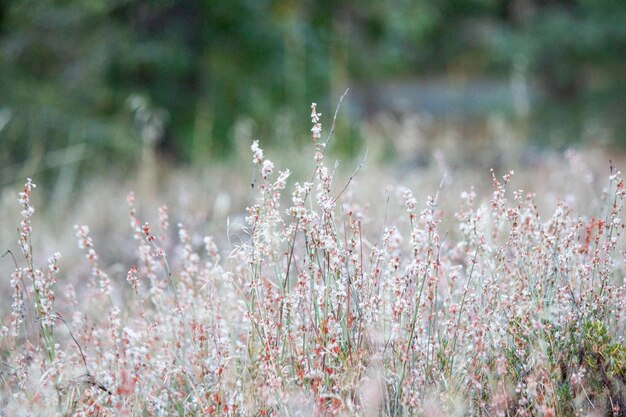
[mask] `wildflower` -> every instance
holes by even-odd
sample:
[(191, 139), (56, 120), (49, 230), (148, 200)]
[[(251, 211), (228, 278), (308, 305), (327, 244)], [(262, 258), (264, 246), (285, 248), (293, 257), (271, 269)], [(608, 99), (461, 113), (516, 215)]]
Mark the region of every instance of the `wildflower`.
[[(36, 188), (36, 184), (34, 184), (30, 178), (27, 178), (27, 181), (22, 192), (19, 193), (20, 199), (18, 200), (27, 212), (31, 216), (34, 210), (30, 205), (30, 197), (34, 188)], [(22, 214), (25, 218), (26, 216), (23, 210)]]
[(321, 115), (321, 113), (317, 113), (316, 109), (317, 103), (313, 102), (311, 105), (311, 117), (312, 123), (318, 123)]
[(403, 196), (405, 203), (406, 210), (409, 214), (414, 215), (416, 210), (417, 204), (417, 202), (411, 191), (407, 189), (407, 190), (404, 191)]
[(262, 177), (265, 179), (272, 174), (274, 168), (274, 164), (269, 160), (264, 160), (262, 166)]
[(78, 245), (80, 249), (86, 249), (87, 252), (85, 256), (91, 266), (92, 276), (98, 280), (102, 292), (108, 295), (111, 291), (111, 285), (110, 280), (107, 274), (99, 268), (99, 258), (93, 244), (93, 241), (89, 234), (90, 231), (87, 225), (75, 225), (76, 235), (78, 238)]
[(24, 255), (27, 260), (32, 260), (31, 254), (30, 235), (32, 230), (31, 223), (31, 218), (34, 212), (34, 208), (30, 204), (30, 198), (32, 191), (36, 186), (29, 177), (24, 187), (23, 192), (19, 193), (20, 197), (19, 202), (23, 209), (21, 210), (22, 220), (20, 223), (19, 236), (18, 242)]
[(259, 142), (258, 140), (254, 140), (251, 146), (251, 148), (253, 155), (253, 160), (252, 160), (254, 164), (258, 164), (262, 163), (263, 159), (263, 151), (259, 146)]
[(279, 176), (275, 183), (276, 189), (281, 190), (285, 189), (286, 187), (286, 182), (290, 175), (291, 175), (291, 171), (288, 169), (284, 171), (280, 171)]
[(322, 128), (320, 121), (319, 123), (321, 113), (317, 113), (316, 106), (318, 105), (315, 103), (311, 103), (311, 122), (313, 123), (313, 127), (311, 128), (312, 138), (315, 144), (319, 142), (317, 141), (321, 138), (321, 134)]
[(93, 241), (89, 235), (90, 231), (89, 227), (85, 225), (75, 225), (74, 227), (76, 231), (77, 235), (79, 239), (78, 244), (79, 249), (87, 249), (93, 247)]
[(25, 308), (22, 284), (25, 273), (24, 269), (18, 267), (12, 274), (10, 283), (13, 290), (13, 300), (11, 308), (11, 322), (12, 336), (17, 338), (19, 327), (22, 323), (25, 316)]
[(138, 270), (136, 266), (133, 266), (128, 270), (126, 278), (127, 282), (131, 285), (134, 290), (137, 291), (138, 283), (138, 279), (137, 274)]
[(142, 227), (142, 230), (143, 232), (146, 236), (146, 240), (149, 242), (154, 242), (155, 238), (155, 236), (151, 234), (151, 229), (149, 223), (145, 223)]

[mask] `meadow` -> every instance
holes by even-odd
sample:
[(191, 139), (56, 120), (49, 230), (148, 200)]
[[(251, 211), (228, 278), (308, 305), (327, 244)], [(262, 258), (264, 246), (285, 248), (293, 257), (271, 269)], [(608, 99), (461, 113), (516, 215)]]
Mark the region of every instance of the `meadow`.
[(0, 346), (0, 416), (310, 416), (626, 416), (626, 294), (622, 211), (626, 189), (617, 161), (610, 162), (607, 154), (589, 149), (544, 154), (539, 160), (491, 170), (454, 163), (449, 151), (434, 152), (435, 163), (425, 168), (375, 162), (380, 151), (374, 144), (355, 161), (336, 163), (327, 150), (342, 137), (333, 137), (335, 119), (326, 117), (324, 129), (315, 103), (311, 109), (311, 140), (303, 153), (294, 149), (263, 151), (263, 140), (248, 140), (242, 157), (229, 166), (209, 166), (199, 171), (172, 170), (162, 179), (153, 158), (142, 164), (136, 178), (114, 183), (93, 178), (61, 206), (47, 206), (40, 190), (29, 178), (20, 189), (4, 189), (0, 202), (3, 247)]

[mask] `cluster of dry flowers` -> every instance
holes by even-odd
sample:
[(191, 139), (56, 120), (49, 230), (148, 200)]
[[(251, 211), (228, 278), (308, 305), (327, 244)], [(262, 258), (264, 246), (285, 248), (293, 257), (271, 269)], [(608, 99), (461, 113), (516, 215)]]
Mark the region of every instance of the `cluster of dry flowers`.
[(156, 228), (139, 220), (132, 193), (128, 197), (131, 229), (136, 241), (136, 265), (127, 266), (126, 278), (109, 276), (104, 270), (87, 226), (76, 225), (79, 246), (85, 253), (88, 274), (80, 288), (63, 283), (58, 254), (53, 255), (46, 270), (38, 269), (32, 257), (30, 196), (34, 186), (29, 179), (20, 198), (23, 219), (18, 233), (22, 256), (15, 256), (16, 268), (10, 282), (14, 300), (0, 330), (0, 416), (35, 415), (83, 416), (300, 415), (549, 416), (626, 415), (626, 348), (624, 343), (626, 296), (621, 211), (626, 190), (619, 173), (612, 173), (603, 198), (605, 211), (594, 216), (575, 215), (573, 204), (562, 200), (548, 219), (540, 216), (532, 194), (506, 188), (513, 174), (493, 178), (493, 193), (487, 205), (479, 203), (473, 190), (463, 193), (454, 228), (442, 231), (443, 213), (436, 196), (416, 196), (407, 188), (398, 194), (404, 217), (385, 220), (377, 231), (370, 228), (366, 205), (353, 200), (347, 186), (333, 184), (335, 173), (325, 164), (320, 115), (312, 104), (314, 174), (310, 181), (294, 184), (289, 207), (283, 208), (290, 170), (274, 173), (274, 164), (265, 157), (257, 141), (252, 144), (253, 162), (259, 169), (258, 200), (247, 211), (248, 240), (232, 246), (225, 260), (212, 237), (197, 240), (189, 229), (179, 223), (177, 243), (167, 241), (170, 225), (166, 206), (158, 209), (160, 224)]

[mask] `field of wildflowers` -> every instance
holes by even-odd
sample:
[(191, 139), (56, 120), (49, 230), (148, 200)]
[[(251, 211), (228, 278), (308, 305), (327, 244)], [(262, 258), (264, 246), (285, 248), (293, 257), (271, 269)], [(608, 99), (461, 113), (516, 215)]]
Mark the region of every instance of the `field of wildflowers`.
[(129, 228), (115, 232), (133, 238), (105, 244), (109, 253), (124, 252), (122, 260), (103, 255), (87, 224), (76, 224), (74, 231), (84, 261), (77, 265), (64, 263), (64, 256), (51, 250), (47, 264), (40, 261), (33, 201), (36, 185), (28, 179), (19, 197), (18, 251), (7, 251), (2, 259), (14, 272), (3, 281), (2, 320), (0, 332), (0, 416), (114, 416), (310, 416), (626, 416), (626, 294), (622, 211), (626, 189), (618, 170), (607, 167), (606, 181), (597, 193), (589, 191), (580, 154), (569, 153), (568, 186), (584, 191), (552, 198), (513, 188), (515, 173), (491, 174), (491, 191), (483, 193), (474, 188), (452, 195), (451, 177), (443, 175), (428, 191), (391, 185), (378, 192), (379, 182), (358, 182), (362, 163), (345, 176), (327, 162), (326, 151), (334, 131), (323, 138), (319, 112), (312, 104), (312, 172), (295, 182), (289, 169), (278, 169), (255, 140), (251, 145), (254, 197), (236, 234), (230, 224), (225, 237), (204, 237), (193, 223), (171, 225), (170, 216), (183, 218), (164, 206), (155, 209), (156, 222), (146, 223), (133, 193), (126, 195)]

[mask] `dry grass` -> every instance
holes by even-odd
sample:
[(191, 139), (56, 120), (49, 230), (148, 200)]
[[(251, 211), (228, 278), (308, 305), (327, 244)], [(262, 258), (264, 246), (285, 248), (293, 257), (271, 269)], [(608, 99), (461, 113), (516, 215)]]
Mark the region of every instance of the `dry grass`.
[[(137, 188), (137, 182), (115, 186), (93, 182), (52, 225), (35, 199), (38, 191), (27, 184), (19, 196), (7, 190), (3, 198), (3, 242), (15, 241), (15, 225), (19, 227), (19, 246), (2, 260), (6, 291), (0, 347), (0, 415), (154, 416), (229, 415), (409, 415), (552, 416), (625, 415), (624, 385), (626, 381), (624, 250), (621, 211), (626, 190), (617, 170), (599, 176), (595, 160), (573, 152), (513, 174), (450, 167), (441, 154), (436, 168), (405, 172), (368, 164), (378, 154), (374, 144), (364, 165), (328, 164), (317, 109), (312, 110), (313, 157), (288, 155), (270, 163), (256, 143), (242, 170), (215, 169), (203, 177), (179, 172), (159, 181), (154, 172), (143, 173), (140, 193), (127, 195), (121, 189)], [(151, 192), (161, 183), (169, 208), (159, 206)]]

